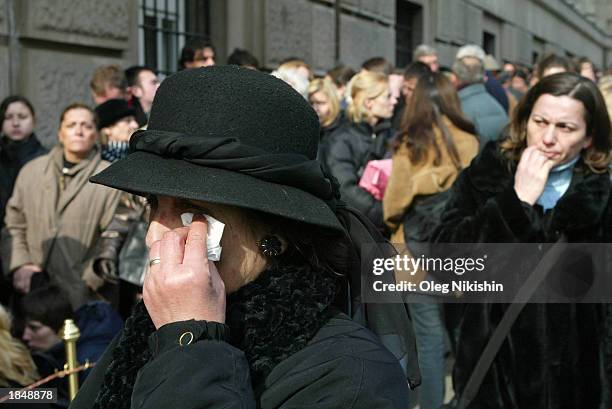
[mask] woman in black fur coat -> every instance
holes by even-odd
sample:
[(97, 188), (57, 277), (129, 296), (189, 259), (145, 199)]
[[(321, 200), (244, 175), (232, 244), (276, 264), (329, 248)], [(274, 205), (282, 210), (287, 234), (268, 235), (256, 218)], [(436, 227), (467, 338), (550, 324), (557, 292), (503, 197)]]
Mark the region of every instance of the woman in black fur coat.
[[(507, 137), (499, 143), (489, 143), (482, 152), (458, 178), (435, 236), (435, 241), (451, 243), (529, 243), (556, 242), (563, 234), (569, 242), (608, 243), (612, 240), (612, 206), (609, 167), (612, 161), (610, 120), (602, 96), (591, 81), (573, 74), (563, 73), (542, 79), (522, 100), (509, 127)], [(594, 304), (534, 304), (526, 305), (508, 335), (470, 408), (505, 409), (533, 408), (550, 409), (570, 408), (595, 409), (599, 407), (601, 394), (600, 365), (600, 346), (604, 321), (601, 306)], [(469, 304), (464, 306), (454, 332), (457, 336), (457, 353), (454, 374), (454, 384), (457, 394), (461, 394), (484, 347), (507, 308), (507, 304)]]
[[(364, 305), (345, 297), (348, 281), (354, 296), (359, 296), (359, 246), (381, 240), (365, 218), (347, 208), (339, 199), (337, 182), (325, 175), (315, 158), (319, 133), (317, 116), (304, 99), (284, 82), (262, 73), (230, 65), (183, 71), (165, 80), (158, 89), (147, 130), (135, 133), (130, 140), (130, 155), (93, 177), (92, 181), (147, 196), (152, 210), (147, 238), (150, 268), (143, 286), (143, 303), (138, 304), (121, 333), (95, 367), (73, 403), (72, 408), (373, 408), (406, 409), (408, 388), (419, 383), (414, 340), (406, 310), (402, 304)], [(210, 216), (225, 224), (220, 244), (220, 261), (211, 262), (216, 245), (208, 242)], [(350, 305), (354, 320), (340, 311)], [(191, 225), (184, 220), (184, 213), (194, 214)]]

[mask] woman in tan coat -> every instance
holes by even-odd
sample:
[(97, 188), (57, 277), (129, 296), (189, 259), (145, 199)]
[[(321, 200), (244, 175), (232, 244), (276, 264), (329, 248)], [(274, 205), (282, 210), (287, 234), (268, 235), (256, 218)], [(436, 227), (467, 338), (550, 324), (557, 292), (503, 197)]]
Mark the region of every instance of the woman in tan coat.
[[(451, 83), (443, 74), (431, 73), (419, 79), (413, 94), (405, 110), (396, 148), (393, 157), (392, 171), (383, 201), (384, 220), (392, 232), (391, 243), (404, 243), (404, 230), (412, 227), (403, 225), (404, 216), (417, 199), (440, 193), (450, 188), (462, 169), (467, 167), (478, 151), (478, 142), (473, 124), (463, 116), (457, 94)], [(425, 304), (414, 303), (409, 305), (413, 319), (423, 383), (420, 389), (420, 405), (421, 409), (438, 408), (443, 403), (444, 393), (444, 332), (439, 306), (433, 303)]]
[(89, 290), (97, 290), (103, 281), (94, 274), (91, 266), (93, 254), (92, 250), (102, 231), (111, 220), (121, 192), (113, 189), (89, 183), (89, 177), (106, 168), (110, 164), (102, 160), (96, 143), (98, 135), (93, 111), (85, 105), (73, 104), (66, 108), (61, 116), (58, 135), (60, 143), (47, 154), (32, 161), (22, 168), (17, 178), (13, 194), (6, 207), (5, 229), (2, 233), (2, 256), (5, 274), (10, 274), (15, 290), (22, 293), (29, 292), (33, 274), (45, 271), (50, 281), (66, 291), (74, 308), (81, 306), (92, 295)]
[(457, 94), (449, 80), (442, 74), (432, 73), (419, 80), (412, 97), (404, 113), (397, 146), (394, 154), (391, 176), (384, 196), (383, 205), (385, 222), (392, 232), (392, 243), (404, 243), (404, 232), (402, 222), (406, 213), (416, 197), (427, 196), (445, 191), (452, 185), (461, 170), (468, 165), (478, 151), (478, 142), (473, 124), (463, 116)]

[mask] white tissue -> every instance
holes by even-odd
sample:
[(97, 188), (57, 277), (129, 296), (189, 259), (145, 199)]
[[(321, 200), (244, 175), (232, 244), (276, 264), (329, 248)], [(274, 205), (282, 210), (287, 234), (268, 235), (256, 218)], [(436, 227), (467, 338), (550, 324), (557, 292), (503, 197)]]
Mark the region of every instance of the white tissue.
[[(207, 246), (207, 256), (210, 261), (219, 261), (221, 257), (222, 247), (220, 246), (220, 242), (224, 229), (224, 224), (211, 216), (204, 214), (203, 215), (206, 219), (208, 225), (207, 232), (207, 238), (206, 242)], [(192, 213), (181, 213), (181, 219), (184, 226), (189, 226), (192, 222), (194, 214)]]

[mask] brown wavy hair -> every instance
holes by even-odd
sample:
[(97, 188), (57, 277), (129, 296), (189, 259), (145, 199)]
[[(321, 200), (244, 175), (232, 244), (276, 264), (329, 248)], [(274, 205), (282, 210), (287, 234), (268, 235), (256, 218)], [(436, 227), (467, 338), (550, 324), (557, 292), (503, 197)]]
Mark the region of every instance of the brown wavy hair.
[(473, 124), (464, 116), (460, 106), (460, 101), (456, 91), (449, 79), (442, 73), (429, 73), (419, 78), (413, 94), (406, 108), (403, 113), (399, 135), (400, 144), (404, 142), (409, 149), (409, 159), (413, 164), (417, 164), (426, 158), (429, 151), (433, 149), (435, 157), (433, 165), (439, 165), (441, 158), (440, 148), (436, 142), (434, 128), (438, 128), (442, 134), (445, 147), (457, 169), (461, 169), (461, 161), (451, 134), (442, 120), (442, 116), (446, 116), (456, 127), (475, 136), (476, 130)]
[(603, 96), (595, 84), (590, 80), (573, 73), (558, 73), (541, 79), (526, 95), (520, 102), (515, 110), (503, 141), (501, 142), (500, 147), (503, 154), (511, 163), (518, 163), (523, 151), (527, 146), (527, 124), (533, 108), (539, 97), (545, 94), (556, 96), (567, 96), (579, 101), (584, 105), (584, 119), (587, 126), (586, 134), (592, 138), (591, 146), (581, 152), (583, 160), (590, 170), (596, 173), (605, 173), (612, 162), (612, 135), (611, 124)]

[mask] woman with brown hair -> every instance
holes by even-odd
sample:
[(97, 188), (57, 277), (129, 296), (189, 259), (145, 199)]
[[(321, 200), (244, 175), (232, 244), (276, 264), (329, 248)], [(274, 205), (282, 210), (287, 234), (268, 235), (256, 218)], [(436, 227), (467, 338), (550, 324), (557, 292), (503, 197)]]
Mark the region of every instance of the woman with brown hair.
[(458, 96), (450, 81), (442, 74), (432, 73), (420, 79), (404, 113), (397, 146), (393, 158), (392, 172), (383, 201), (385, 222), (392, 232), (391, 242), (396, 243), (404, 243), (404, 228), (402, 222), (407, 211), (416, 198), (427, 196), (445, 191), (452, 185), (461, 170), (466, 167), (478, 151), (478, 141), (474, 126), (462, 113)]
[[(542, 78), (519, 103), (504, 141), (488, 143), (479, 155), (459, 177), (453, 187), (434, 239), (442, 243), (551, 243), (562, 240), (572, 243), (610, 243), (612, 239), (612, 198), (609, 166), (612, 162), (612, 133), (604, 99), (593, 82), (576, 74), (562, 73)], [(470, 407), (505, 408), (573, 408), (594, 409), (600, 407), (601, 377), (600, 346), (604, 321), (601, 314), (601, 304), (567, 303), (561, 304), (526, 304), (507, 335)], [(508, 309), (508, 304), (492, 303), (466, 304), (458, 326), (454, 383), (457, 394), (461, 397), (471, 373), (491, 335)], [(520, 265), (537, 264), (538, 254), (521, 253)], [(584, 262), (577, 270), (581, 277), (587, 277), (593, 272)], [(497, 273), (517, 275), (518, 265), (513, 265), (511, 271), (501, 271), (500, 264), (494, 264)], [(570, 287), (569, 278), (561, 283)], [(556, 268), (550, 273), (561, 273)]]
[[(463, 116), (457, 94), (449, 79), (442, 73), (429, 73), (419, 79), (404, 113), (398, 141), (393, 157), (392, 171), (383, 201), (384, 220), (392, 232), (391, 243), (413, 242), (424, 226), (413, 225), (404, 226), (404, 219), (408, 211), (422, 200), (445, 191), (450, 188), (462, 169), (466, 167), (478, 151), (478, 142), (473, 124)], [(413, 321), (422, 376), (422, 385), (419, 390), (419, 406), (424, 409), (439, 408), (444, 400), (444, 331), (439, 306), (434, 303), (413, 303), (409, 305)]]

